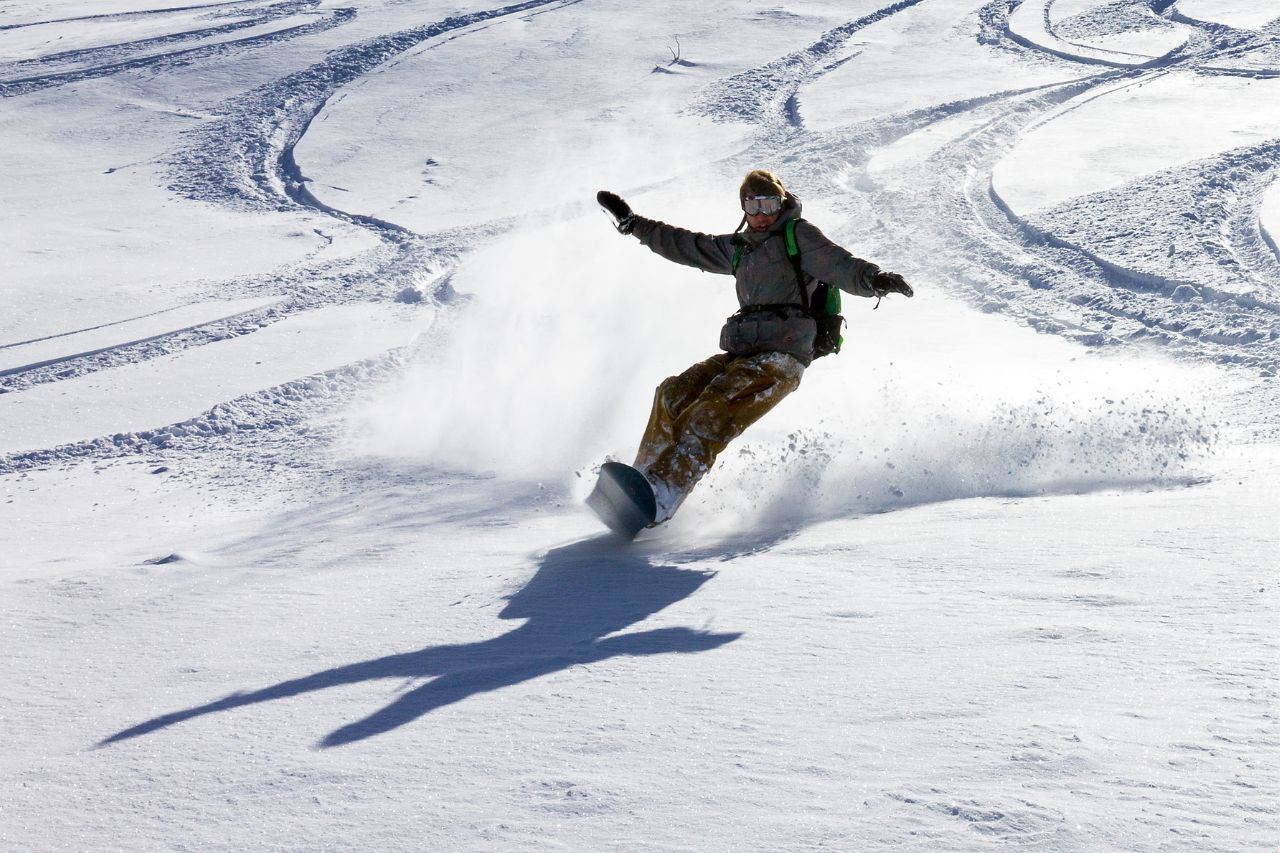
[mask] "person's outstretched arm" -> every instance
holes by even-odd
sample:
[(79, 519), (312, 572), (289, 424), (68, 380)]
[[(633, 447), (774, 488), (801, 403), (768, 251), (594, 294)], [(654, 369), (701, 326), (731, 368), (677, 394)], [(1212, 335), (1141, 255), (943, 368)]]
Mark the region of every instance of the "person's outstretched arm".
[(796, 227), (796, 238), (804, 270), (809, 276), (833, 285), (850, 294), (867, 297), (881, 297), (889, 293), (899, 293), (911, 298), (914, 291), (901, 275), (881, 270), (879, 266), (855, 256), (830, 240), (815, 226), (806, 220), (800, 220)]
[(630, 234), (655, 253), (671, 261), (715, 273), (732, 274), (732, 235), (717, 236), (694, 232), (635, 214), (627, 203), (614, 193), (600, 190), (596, 199), (614, 218), (617, 229), (624, 234)]

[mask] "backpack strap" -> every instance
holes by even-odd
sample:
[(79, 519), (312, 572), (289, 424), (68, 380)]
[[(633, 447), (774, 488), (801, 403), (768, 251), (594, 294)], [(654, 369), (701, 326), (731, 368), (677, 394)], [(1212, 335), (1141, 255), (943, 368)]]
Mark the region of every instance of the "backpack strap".
[(784, 231), (787, 255), (791, 261), (795, 274), (800, 298), (798, 302), (813, 314), (812, 307), (806, 297), (803, 272), (798, 244), (795, 234), (797, 220), (793, 218), (786, 221)]
[[(795, 233), (798, 220), (793, 218), (786, 221), (783, 232), (787, 254), (793, 266), (799, 293), (799, 303), (809, 313), (815, 316), (820, 316), (829, 311), (830, 294), (832, 290), (824, 284), (815, 289), (812, 301), (807, 298), (800, 250)], [(747, 242), (739, 237), (735, 237), (735, 248), (731, 261), (731, 267), (735, 273), (741, 261)], [(839, 297), (837, 292), (835, 299), (834, 313), (839, 313)]]

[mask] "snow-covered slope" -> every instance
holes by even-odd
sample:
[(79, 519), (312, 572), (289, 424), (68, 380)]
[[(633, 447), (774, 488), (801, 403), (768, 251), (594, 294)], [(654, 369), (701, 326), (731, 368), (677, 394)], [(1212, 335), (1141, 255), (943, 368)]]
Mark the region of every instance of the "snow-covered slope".
[[(1280, 841), (1277, 476), (1280, 472), (1280, 158), (1280, 21), (1268, 0), (912, 0), (780, 5), (536, 0), (504, 6), (411, 0), (240, 0), (196, 5), (116, 0), (0, 4), (0, 140), (7, 162), (0, 216), (0, 673), (7, 746), (0, 761), (0, 846), (9, 849), (741, 850), (1274, 850)], [(672, 523), (622, 547), (580, 505), (601, 459), (633, 454), (657, 381), (714, 352), (719, 323), (736, 307), (728, 280), (668, 264), (614, 233), (594, 208), (594, 190), (612, 187), (644, 214), (718, 234), (737, 224), (736, 185), (749, 167), (777, 170), (826, 234), (914, 282), (916, 299), (846, 300), (846, 351), (812, 366), (800, 390), (733, 446)]]

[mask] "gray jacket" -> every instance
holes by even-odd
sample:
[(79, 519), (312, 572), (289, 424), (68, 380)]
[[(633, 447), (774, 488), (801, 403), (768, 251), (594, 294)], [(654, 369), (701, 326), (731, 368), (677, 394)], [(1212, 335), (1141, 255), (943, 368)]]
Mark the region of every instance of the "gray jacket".
[[(814, 225), (801, 219), (802, 206), (798, 198), (789, 194), (782, 214), (767, 232), (757, 233), (748, 228), (738, 233), (715, 236), (693, 232), (639, 216), (635, 217), (632, 234), (651, 250), (669, 260), (711, 272), (734, 275), (739, 306), (786, 304), (799, 302), (794, 267), (786, 252), (784, 230), (787, 219), (797, 219), (796, 238), (804, 274), (807, 305), (817, 281), (823, 281), (853, 295), (868, 297), (875, 295), (871, 282), (880, 267), (856, 257), (832, 242)], [(736, 272), (731, 263), (739, 241), (746, 241)]]

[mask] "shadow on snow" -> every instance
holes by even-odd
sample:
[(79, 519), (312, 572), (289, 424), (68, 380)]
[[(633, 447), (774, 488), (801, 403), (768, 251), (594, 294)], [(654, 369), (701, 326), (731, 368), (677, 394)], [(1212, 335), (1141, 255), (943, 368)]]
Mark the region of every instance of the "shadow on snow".
[(330, 688), (382, 679), (430, 679), (366, 718), (338, 728), (320, 741), (319, 746), (327, 748), (362, 740), (403, 726), (438, 708), (565, 669), (617, 657), (708, 651), (737, 639), (740, 633), (717, 633), (673, 627), (610, 636), (695, 593), (714, 573), (653, 564), (649, 560), (618, 548), (611, 540), (597, 538), (550, 550), (529, 582), (510, 598), (498, 618), (528, 620), (501, 636), (475, 643), (436, 646), (337, 667), (247, 693), (236, 693), (217, 701), (153, 718), (103, 739), (102, 746), (137, 737), (188, 720), (249, 705), (293, 697)]

